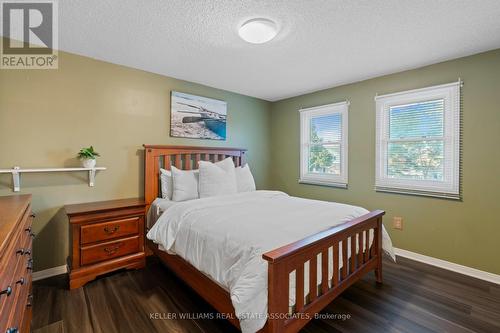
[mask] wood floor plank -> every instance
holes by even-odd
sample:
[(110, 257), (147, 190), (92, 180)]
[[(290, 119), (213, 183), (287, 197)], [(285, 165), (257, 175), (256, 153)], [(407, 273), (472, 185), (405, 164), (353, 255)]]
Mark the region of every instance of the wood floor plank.
[(389, 324), (391, 322), (370, 309), (364, 307), (356, 302), (353, 302), (345, 298), (339, 298), (336, 302), (332, 302), (327, 308), (327, 313), (334, 313), (347, 314), (351, 317), (348, 321), (340, 320), (335, 321), (331, 320), (328, 322), (339, 329), (345, 330), (348, 323), (355, 322), (361, 324), (360, 329), (352, 331), (367, 331), (367, 330), (375, 332), (402, 332)]
[(500, 304), (497, 304), (497, 301), (488, 297), (477, 291), (465, 289), (460, 290), (453, 286), (440, 283), (429, 282), (429, 279), (424, 279), (420, 282), (417, 280), (413, 280), (409, 283), (404, 280), (406, 279), (393, 275), (388, 277), (386, 282), (394, 285), (401, 284), (406, 285), (408, 289), (415, 293), (420, 293), (429, 295), (433, 301), (439, 298), (441, 299), (440, 304), (446, 304), (451, 307), (458, 308), (467, 309), (466, 312), (470, 313), (473, 304), (480, 307), (488, 309), (500, 309)]
[(106, 288), (109, 284), (104, 280), (99, 280), (94, 283), (90, 283), (84, 288), (88, 301), (89, 299), (88, 305), (91, 321), (95, 333), (118, 333), (119, 331), (116, 324), (120, 318), (121, 313), (117, 313), (116, 306), (109, 307), (109, 304), (114, 304), (114, 297)]
[[(384, 298), (389, 297), (397, 297), (401, 302), (406, 303), (410, 298), (413, 304), (431, 313), (438, 313), (442, 318), (446, 318), (462, 326), (467, 327), (472, 326), (476, 323), (471, 323), (470, 313), (472, 308), (468, 305), (451, 301), (440, 295), (431, 293), (403, 284), (401, 286), (391, 281), (390, 286), (394, 288), (383, 288), (385, 289), (376, 293)], [(358, 287), (362, 286), (360, 283)]]
[[(65, 333), (89, 333), (94, 332), (88, 311), (84, 290), (80, 288), (81, 289), (69, 290), (58, 290), (54, 304), (55, 307), (59, 307), (61, 312), (61, 318), (64, 324)], [(71, 320), (66, 320), (66, 318), (71, 318)]]
[(53, 323), (42, 327), (32, 332), (35, 333), (65, 333), (63, 321), (58, 321)]
[(32, 327), (40, 328), (61, 320), (59, 308), (55, 306), (54, 301), (55, 296), (57, 292), (54, 291), (55, 287), (43, 286), (39, 286), (33, 289), (33, 293), (34, 299), (39, 301), (33, 303), (33, 312), (37, 315), (32, 317)]
[[(331, 316), (313, 320), (301, 331), (308, 333), (357, 333), (362, 332), (401, 333), (405, 332), (418, 333), (448, 332), (458, 333), (482, 332), (487, 333), (500, 332), (500, 287), (474, 279), (470, 280), (462, 275), (398, 257), (398, 262), (384, 261), (384, 285), (378, 286), (372, 272), (351, 287), (324, 309), (323, 313)], [(113, 273), (89, 283), (82, 288), (71, 291), (67, 290), (67, 280), (65, 276), (34, 282), (34, 302), (32, 328), (36, 330), (62, 321), (64, 332), (94, 332), (98, 333), (139, 332), (218, 333), (234, 333), (238, 332), (228, 321), (202, 318), (199, 314), (211, 314), (215, 317), (217, 312), (205, 301), (154, 258), (149, 258), (147, 266), (140, 270)]]
[(470, 330), (457, 323), (441, 317), (441, 313), (437, 313), (425, 307), (422, 307), (414, 302), (408, 302), (408, 298), (398, 297), (384, 291), (385, 288), (372, 289), (372, 285), (367, 283), (361, 283), (349, 291), (355, 294), (358, 293), (361, 295), (369, 295), (375, 299), (383, 299), (384, 305), (388, 307), (392, 311), (398, 314), (398, 317), (406, 318), (408, 320), (428, 330), (436, 332), (455, 332), (470, 333)]
[[(410, 269), (402, 264), (401, 263), (397, 266), (393, 266), (394, 264), (388, 263), (386, 269), (393, 272), (391, 278), (407, 281), (412, 281), (411, 285), (445, 294), (449, 297), (461, 301), (469, 302), (486, 307), (491, 307), (500, 309), (500, 297), (498, 297), (492, 293), (489, 288), (480, 288), (472, 286), (469, 284), (462, 284), (452, 279), (433, 275), (428, 272)], [(453, 276), (459, 276), (463, 279), (462, 275), (453, 273)]]
[[(427, 273), (433, 277), (438, 277), (442, 278), (446, 280), (450, 277), (450, 271), (439, 267), (423, 264), (419, 262), (406, 258), (402, 257), (397, 258), (399, 266), (409, 267), (417, 271), (423, 271)], [(450, 282), (460, 284), (461, 286), (472, 287), (478, 289), (482, 289), (489, 292), (489, 288), (499, 288), (499, 286), (493, 283), (457, 273), (458, 274), (453, 274), (453, 278)]]
[[(132, 328), (132, 332), (146, 331), (150, 332), (154, 330), (153, 322), (149, 319), (149, 315), (140, 305), (140, 304), (148, 301), (140, 292), (131, 282), (130, 274), (126, 273), (121, 275), (117, 275), (110, 278), (109, 282), (110, 288), (125, 317), (122, 320), (123, 325), (119, 325), (119, 331), (124, 332), (123, 326), (125, 325), (130, 328)], [(134, 313), (134, 316), (130, 316), (129, 313)]]

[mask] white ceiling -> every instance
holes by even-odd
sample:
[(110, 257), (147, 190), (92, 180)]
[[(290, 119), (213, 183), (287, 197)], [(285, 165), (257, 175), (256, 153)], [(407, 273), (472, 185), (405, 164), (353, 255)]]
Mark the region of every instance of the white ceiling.
[[(500, 0), (263, 0), (60, 0), (59, 5), (59, 44), (61, 49), (90, 57), (273, 101), (309, 92), (468, 55), (500, 47)], [(277, 37), (269, 43), (257, 45), (247, 43), (238, 38), (237, 29), (242, 22), (255, 17), (264, 17), (277, 21), (280, 31)]]

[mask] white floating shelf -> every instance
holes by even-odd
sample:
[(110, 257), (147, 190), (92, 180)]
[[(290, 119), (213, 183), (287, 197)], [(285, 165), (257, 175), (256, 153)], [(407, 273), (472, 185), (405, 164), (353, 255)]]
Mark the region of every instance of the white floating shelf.
[(102, 171), (107, 169), (105, 167), (83, 168), (85, 167), (53, 168), (39, 168), (23, 169), (18, 166), (16, 166), (11, 169), (0, 169), (0, 174), (11, 173), (13, 178), (13, 192), (20, 192), (20, 173), (33, 173), (56, 172), (71, 172), (86, 171), (88, 172), (89, 186), (92, 187), (94, 186), (95, 178), (96, 171)]

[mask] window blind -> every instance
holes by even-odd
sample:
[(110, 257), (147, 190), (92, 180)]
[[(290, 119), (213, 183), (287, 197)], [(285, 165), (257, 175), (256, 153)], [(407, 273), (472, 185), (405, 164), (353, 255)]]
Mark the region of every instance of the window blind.
[(341, 171), (341, 153), (342, 145), (341, 141), (342, 137), (342, 116), (339, 112), (327, 115), (319, 116), (311, 116), (310, 125), (309, 157), (308, 155), (309, 172), (314, 173), (333, 174), (340, 175)]
[(387, 153), (387, 176), (391, 178), (427, 180), (437, 180), (442, 181), (444, 173), (444, 136), (444, 99), (426, 101), (403, 105), (398, 105), (389, 107), (389, 135)]

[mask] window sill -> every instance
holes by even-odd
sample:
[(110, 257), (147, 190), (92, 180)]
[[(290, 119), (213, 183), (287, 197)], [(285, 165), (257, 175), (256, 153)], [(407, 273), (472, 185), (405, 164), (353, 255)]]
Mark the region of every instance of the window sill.
[(439, 192), (431, 192), (416, 190), (404, 189), (396, 188), (382, 187), (378, 186), (374, 188), (378, 192), (383, 192), (399, 194), (410, 195), (429, 197), (461, 201), (462, 200), (460, 194), (456, 194)]
[(317, 180), (313, 180), (299, 179), (298, 183), (303, 184), (314, 185), (331, 187), (347, 189), (348, 187), (348, 185), (343, 183), (329, 182)]

